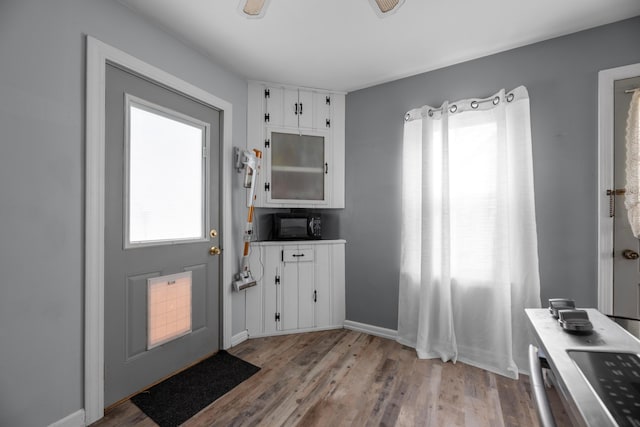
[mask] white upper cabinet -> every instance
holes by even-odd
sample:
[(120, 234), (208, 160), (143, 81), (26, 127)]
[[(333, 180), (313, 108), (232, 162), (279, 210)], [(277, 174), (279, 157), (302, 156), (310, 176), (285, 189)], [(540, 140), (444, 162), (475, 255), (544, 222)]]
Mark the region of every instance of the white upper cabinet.
[(320, 130), (331, 129), (331, 103), (332, 93), (325, 91), (321, 91), (262, 84), (260, 88), (264, 90), (264, 103), (265, 123), (270, 126), (300, 129), (311, 129)]
[(344, 93), (302, 88), (259, 82), (249, 82), (247, 145), (248, 150), (255, 148), (263, 151), (262, 169), (257, 184), (255, 206), (260, 207), (299, 207), (344, 208), (344, 133), (345, 99)]

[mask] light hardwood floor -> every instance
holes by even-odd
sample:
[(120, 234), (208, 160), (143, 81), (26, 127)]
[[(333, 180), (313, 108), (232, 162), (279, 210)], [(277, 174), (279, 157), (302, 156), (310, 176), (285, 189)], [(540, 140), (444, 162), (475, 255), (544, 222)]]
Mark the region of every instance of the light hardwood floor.
[[(390, 340), (348, 330), (334, 330), (248, 340), (228, 351), (233, 354), (262, 368), (259, 372), (210, 405), (185, 423), (185, 427), (206, 426), (420, 426), (539, 426), (527, 375), (516, 381), (461, 363), (443, 363), (438, 360), (418, 360), (414, 350)], [(156, 425), (129, 400), (112, 410), (93, 426), (152, 426)], [(566, 425), (566, 414), (558, 400), (552, 398), (552, 406), (559, 425)]]

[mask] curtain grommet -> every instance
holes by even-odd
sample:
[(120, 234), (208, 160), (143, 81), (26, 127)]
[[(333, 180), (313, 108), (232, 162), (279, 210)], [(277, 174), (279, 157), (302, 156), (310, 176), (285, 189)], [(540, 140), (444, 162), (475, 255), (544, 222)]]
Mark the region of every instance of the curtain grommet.
[(409, 121), (411, 117), (410, 113), (406, 113), (405, 116), (405, 121)]
[(500, 97), (499, 96), (495, 96), (497, 97), (494, 97), (493, 102), (492, 100), (493, 105), (498, 105), (500, 101)]
[(507, 102), (512, 102), (514, 98), (515, 97), (513, 93), (509, 93), (506, 98)]
[(470, 104), (472, 109), (477, 109), (479, 105), (479, 102), (474, 100), (474, 101), (470, 102), (472, 103)]
[(433, 117), (433, 110), (431, 109), (429, 109), (427, 114), (428, 114), (429, 117)]
[(452, 105), (449, 109), (449, 110), (451, 113), (455, 113), (457, 110), (457, 105), (453, 104), (455, 105)]

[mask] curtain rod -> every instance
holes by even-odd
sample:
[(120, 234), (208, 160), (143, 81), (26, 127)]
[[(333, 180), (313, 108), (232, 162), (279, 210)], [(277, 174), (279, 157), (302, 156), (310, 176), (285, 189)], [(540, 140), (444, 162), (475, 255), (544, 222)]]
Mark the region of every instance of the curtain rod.
[[(496, 96), (492, 98), (488, 98), (480, 100), (475, 100), (471, 101), (470, 106), (474, 109), (478, 108), (479, 104), (488, 102), (492, 102), (494, 105), (498, 105), (500, 101), (500, 96)], [(429, 109), (428, 114), (431, 118), (435, 112), (442, 112), (442, 107), (437, 109)], [(514, 93), (508, 93), (505, 97), (506, 101), (509, 102), (513, 101), (514, 97)], [(452, 104), (449, 108), (450, 113), (455, 113), (458, 108), (456, 104)], [(409, 120), (409, 115), (408, 113), (404, 120)]]

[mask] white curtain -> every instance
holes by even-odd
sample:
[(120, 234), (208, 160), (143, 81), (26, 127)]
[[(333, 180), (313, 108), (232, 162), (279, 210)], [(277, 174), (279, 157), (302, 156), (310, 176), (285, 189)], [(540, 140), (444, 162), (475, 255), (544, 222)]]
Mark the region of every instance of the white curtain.
[(407, 112), (403, 140), (402, 244), (399, 301), (398, 342), (416, 348), (419, 358), (440, 358), (444, 361), (457, 360), (513, 378), (518, 378), (518, 369), (527, 367), (527, 348), (530, 338), (523, 308), (540, 307), (537, 241), (535, 214), (529, 100), (526, 87), (519, 87), (508, 93), (502, 90), (491, 98), (463, 100), (455, 103), (445, 102), (439, 109), (427, 106)]
[(627, 210), (628, 218), (634, 237), (640, 237), (640, 136), (640, 90), (635, 90), (633, 94), (629, 109), (627, 120), (626, 135), (626, 165), (625, 206)]

